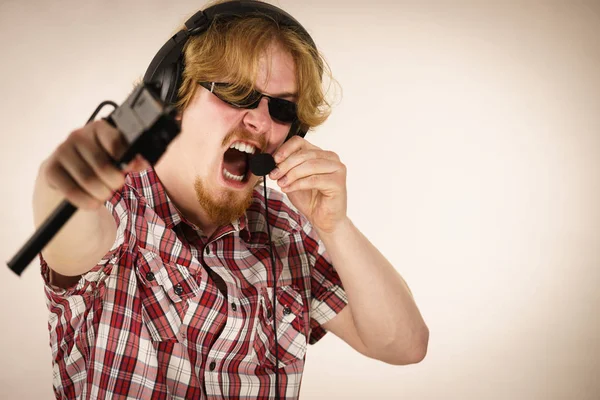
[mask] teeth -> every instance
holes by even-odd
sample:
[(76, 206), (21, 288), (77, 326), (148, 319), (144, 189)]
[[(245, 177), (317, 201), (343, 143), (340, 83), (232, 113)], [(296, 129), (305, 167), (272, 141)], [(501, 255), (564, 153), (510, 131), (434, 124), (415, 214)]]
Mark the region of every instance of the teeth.
[(256, 152), (256, 148), (252, 145), (247, 143), (245, 144), (241, 142), (234, 142), (230, 147), (242, 152), (253, 154)]
[(225, 169), (223, 169), (223, 174), (226, 178), (238, 181), (242, 182), (241, 181), (244, 179), (245, 175), (239, 176), (232, 174), (228, 171)]

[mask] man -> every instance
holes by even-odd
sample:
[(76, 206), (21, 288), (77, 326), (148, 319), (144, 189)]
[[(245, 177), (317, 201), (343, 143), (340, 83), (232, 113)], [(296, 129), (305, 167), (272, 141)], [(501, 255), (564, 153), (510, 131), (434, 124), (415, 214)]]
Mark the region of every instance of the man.
[[(34, 196), (34, 217), (38, 226), (64, 197), (80, 209), (40, 255), (50, 314), (49, 326), (53, 357), (55, 394), (62, 398), (273, 398), (276, 391), (281, 398), (298, 397), (307, 344), (316, 342), (329, 330), (364, 355), (397, 365), (420, 362), (426, 354), (429, 332), (402, 277), (352, 223), (346, 213), (346, 169), (335, 153), (320, 149), (297, 135), (286, 141), (291, 123), (271, 108), (272, 102), (288, 101), (297, 105), (297, 118), (309, 129), (322, 123), (329, 115), (321, 87), (319, 60), (301, 35), (266, 18), (247, 17), (213, 25), (206, 33), (190, 40), (185, 50), (185, 70), (178, 101), (182, 129), (154, 168), (138, 157), (123, 173), (111, 165), (110, 157), (118, 158), (125, 146), (119, 133), (104, 121), (93, 122), (73, 132), (41, 166)], [(272, 275), (268, 249), (269, 239), (264, 213), (265, 200), (258, 179), (248, 171), (248, 153), (272, 153), (278, 166), (270, 175), (285, 195), (271, 189), (267, 197), (277, 278)], [(256, 108), (235, 106), (250, 93), (260, 98)], [(277, 321), (277, 335), (273, 332), (272, 319)], [(274, 285), (277, 304), (272, 304)]]

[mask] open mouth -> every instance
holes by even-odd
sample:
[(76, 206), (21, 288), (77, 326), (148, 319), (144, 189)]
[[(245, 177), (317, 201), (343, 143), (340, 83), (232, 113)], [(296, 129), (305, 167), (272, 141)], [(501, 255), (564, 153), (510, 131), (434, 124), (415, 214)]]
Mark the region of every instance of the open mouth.
[(249, 158), (258, 151), (254, 145), (247, 143), (238, 141), (233, 143), (228, 150), (224, 153), (223, 160), (223, 166), (222, 175), (225, 180), (230, 183), (246, 183), (250, 174), (249, 169)]

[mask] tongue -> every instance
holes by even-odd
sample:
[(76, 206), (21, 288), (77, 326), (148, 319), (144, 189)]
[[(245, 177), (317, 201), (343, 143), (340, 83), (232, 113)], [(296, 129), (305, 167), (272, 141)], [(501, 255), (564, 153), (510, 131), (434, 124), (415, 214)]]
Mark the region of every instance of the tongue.
[(247, 167), (247, 153), (241, 152), (235, 149), (230, 148), (225, 152), (224, 157), (224, 168), (233, 175), (242, 176), (246, 173)]

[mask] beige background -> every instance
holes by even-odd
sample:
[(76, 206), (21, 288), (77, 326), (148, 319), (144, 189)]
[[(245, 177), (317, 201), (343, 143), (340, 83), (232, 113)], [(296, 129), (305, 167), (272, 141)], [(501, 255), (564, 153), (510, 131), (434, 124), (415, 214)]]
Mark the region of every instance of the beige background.
[[(304, 23), (326, 56), (344, 91), (331, 119), (308, 139), (322, 147), (336, 151), (348, 167), (349, 215), (390, 260), (409, 283), (431, 331), (428, 357), (419, 365), (397, 367), (364, 358), (331, 334), (309, 349), (301, 399), (600, 399), (600, 74), (600, 2), (540, 1), (481, 2), (452, 0), (429, 2), (283, 0), (276, 2)], [(196, 0), (110, 1), (5, 1), (0, 1), (1, 222), (0, 259), (7, 262), (32, 233), (31, 198), (38, 164), (75, 128), (80, 126), (103, 99), (121, 102), (176, 25), (203, 3)], [(32, 264), (21, 278), (0, 267), (0, 399), (51, 399), (52, 379), (44, 297), (37, 264)]]

